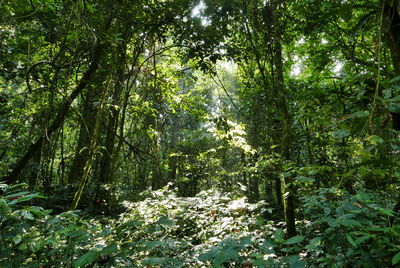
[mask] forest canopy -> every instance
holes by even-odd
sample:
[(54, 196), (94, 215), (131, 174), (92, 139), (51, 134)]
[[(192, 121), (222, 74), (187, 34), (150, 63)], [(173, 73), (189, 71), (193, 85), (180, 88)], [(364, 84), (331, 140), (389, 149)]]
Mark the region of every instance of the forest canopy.
[(0, 267), (398, 267), (400, 263), (400, 169), (397, 165), (400, 160), (400, 0), (246, 0), (0, 0), (0, 199)]

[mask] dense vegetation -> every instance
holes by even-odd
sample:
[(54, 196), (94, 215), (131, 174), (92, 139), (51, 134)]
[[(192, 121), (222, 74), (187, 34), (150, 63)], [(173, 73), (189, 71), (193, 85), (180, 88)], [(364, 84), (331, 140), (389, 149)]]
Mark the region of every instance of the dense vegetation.
[(400, 267), (400, 168), (397, 164), (400, 160), (400, 0), (266, 0), (6, 0), (0, 2), (0, 238), (0, 267)]

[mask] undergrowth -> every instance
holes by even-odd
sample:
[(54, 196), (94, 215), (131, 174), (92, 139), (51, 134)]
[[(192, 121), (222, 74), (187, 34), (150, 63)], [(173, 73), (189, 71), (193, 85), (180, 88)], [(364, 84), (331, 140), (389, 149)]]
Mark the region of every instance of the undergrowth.
[(250, 263), (256, 267), (395, 267), (400, 261), (399, 223), (388, 226), (389, 219), (396, 216), (394, 212), (373, 200), (380, 200), (368, 193), (361, 192), (354, 195), (332, 188), (319, 190), (312, 195), (301, 199), (303, 213), (299, 217), (305, 219), (298, 222), (298, 236), (286, 239), (284, 233), (285, 223), (267, 220), (277, 213), (264, 202), (251, 204), (243, 197), (211, 190), (201, 192), (196, 197), (186, 198), (178, 197), (175, 192), (166, 188), (158, 191), (150, 192), (145, 200), (138, 202), (123, 202), (127, 212), (120, 214), (119, 218), (104, 220), (83, 218), (80, 211), (70, 211), (53, 215), (51, 211), (39, 207), (24, 205), (28, 201), (42, 196), (22, 191), (23, 185), (10, 186), (2, 184), (3, 193), (0, 198), (0, 267), (217, 267), (244, 267), (244, 263)]

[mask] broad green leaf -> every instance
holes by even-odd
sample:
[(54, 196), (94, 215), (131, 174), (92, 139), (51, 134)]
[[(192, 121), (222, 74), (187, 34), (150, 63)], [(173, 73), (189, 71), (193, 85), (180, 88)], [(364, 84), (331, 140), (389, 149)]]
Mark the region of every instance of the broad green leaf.
[(400, 80), (400, 76), (397, 76), (392, 79), (389, 81), (392, 83), (396, 82)]
[(163, 258), (153, 257), (155, 258), (149, 258), (143, 261), (143, 264), (146, 265), (158, 265), (163, 264), (164, 260)]
[(366, 140), (367, 140), (372, 144), (376, 145), (379, 144), (381, 144), (385, 141), (382, 138), (376, 135), (371, 135), (367, 137)]
[(378, 211), (383, 214), (389, 216), (394, 216), (393, 211), (388, 209), (380, 208), (378, 208)]
[(108, 255), (118, 252), (118, 247), (115, 245), (110, 245), (106, 247), (101, 250), (101, 254), (104, 255)]
[(363, 118), (369, 116), (369, 112), (367, 111), (359, 111), (354, 113), (350, 116), (353, 118)]
[(304, 183), (309, 182), (313, 182), (316, 180), (313, 178), (301, 176), (297, 176), (299, 177), (295, 177), (295, 179), (296, 181)]
[(348, 129), (342, 129), (340, 130), (336, 130), (338, 131), (334, 132), (334, 137), (338, 139), (341, 139), (349, 136), (350, 134), (350, 130)]
[(22, 210), (21, 213), (21, 215), (23, 218), (33, 220), (34, 218), (32, 214), (28, 211), (24, 210)]
[(222, 264), (228, 260), (230, 260), (230, 258), (229, 253), (231, 252), (222, 251), (218, 253), (215, 257), (213, 261), (213, 263), (217, 265), (221, 265)]
[(6, 199), (12, 200), (12, 199), (17, 197), (21, 197), (30, 193), (26, 191), (24, 192), (20, 192), (12, 194), (5, 196)]
[(11, 209), (7, 203), (6, 200), (2, 199), (0, 199), (0, 214), (3, 215), (7, 216), (11, 211)]
[(295, 236), (288, 239), (288, 240), (284, 242), (284, 244), (289, 245), (298, 243), (303, 241), (305, 237), (303, 236)]
[(331, 209), (327, 207), (326, 207), (322, 210), (324, 210), (324, 215), (327, 216), (331, 214)]
[(329, 217), (323, 217), (322, 220), (328, 223), (329, 226), (333, 228), (337, 227), (339, 225), (337, 220), (333, 218)]
[(322, 238), (320, 237), (315, 237), (317, 238), (313, 238), (306, 247), (307, 250), (312, 250), (319, 246), (321, 243)]
[(289, 266), (287, 267), (292, 268), (306, 268), (307, 266), (306, 267), (306, 263), (303, 259), (302, 261), (298, 255), (293, 255), (295, 256), (290, 256), (289, 259)]
[(345, 219), (341, 220), (338, 220), (339, 224), (346, 226), (360, 226), (362, 225), (359, 221), (351, 219)]
[(393, 265), (397, 264), (400, 260), (400, 252), (398, 252), (392, 259), (392, 263)]
[(15, 204), (26, 201), (30, 200), (34, 198), (44, 198), (44, 197), (36, 193), (32, 194), (30, 194), (22, 196), (19, 198), (15, 199), (10, 202), (10, 204)]
[(269, 253), (274, 252), (273, 248), (277, 246), (274, 242), (269, 239), (266, 239), (263, 244), (262, 247), (263, 250)]
[(164, 225), (167, 226), (173, 226), (174, 224), (174, 222), (172, 220), (165, 216), (162, 216), (157, 223), (158, 224)]
[(284, 233), (282, 229), (278, 229), (274, 234), (273, 236), (276, 241), (280, 242), (284, 240)]
[(19, 244), (21, 242), (22, 238), (21, 236), (17, 235), (18, 236), (14, 236), (12, 239), (15, 244)]
[(358, 245), (372, 237), (374, 236), (371, 235), (367, 235), (360, 237), (356, 239), (355, 243)]
[(159, 241), (146, 241), (142, 244), (148, 249), (156, 247), (165, 245), (165, 242)]
[(32, 213), (32, 214), (37, 216), (40, 217), (47, 215), (51, 213), (51, 210), (44, 210), (44, 209), (40, 207), (36, 207), (32, 206), (32, 207), (27, 208), (28, 211)]
[(89, 252), (83, 255), (74, 263), (74, 267), (76, 268), (86, 266), (84, 265), (90, 264), (96, 260), (99, 255), (99, 252), (97, 251), (89, 251)]
[(351, 236), (347, 234), (346, 237), (346, 238), (350, 244), (354, 247), (357, 247), (357, 244), (356, 243)]

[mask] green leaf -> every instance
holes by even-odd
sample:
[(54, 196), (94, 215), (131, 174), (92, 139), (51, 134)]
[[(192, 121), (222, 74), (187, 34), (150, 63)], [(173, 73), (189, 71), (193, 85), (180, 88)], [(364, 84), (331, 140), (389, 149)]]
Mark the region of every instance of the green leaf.
[(20, 243), (22, 239), (22, 237), (18, 235), (16, 237), (15, 235), (12, 239), (12, 240), (16, 245)]
[(350, 130), (348, 129), (340, 129), (342, 130), (338, 130), (333, 134), (335, 138), (340, 139), (347, 137), (350, 135)]
[(144, 265), (158, 265), (163, 264), (164, 260), (163, 258), (153, 257), (155, 258), (148, 258), (145, 260), (143, 262)]
[(308, 245), (306, 247), (307, 250), (312, 250), (319, 246), (321, 243), (322, 238), (321, 237), (317, 237), (313, 239), (312, 239)]
[(146, 241), (142, 244), (147, 248), (145, 249), (149, 249), (162, 246), (165, 245), (165, 242), (159, 241)]
[(361, 223), (359, 221), (351, 219), (340, 219), (339, 218), (338, 223), (342, 225), (351, 227), (352, 226), (361, 226)]
[(347, 234), (346, 237), (346, 238), (350, 244), (354, 247), (357, 247), (357, 244), (356, 243), (351, 236)]
[(303, 259), (302, 261), (298, 255), (293, 255), (295, 256), (290, 256), (289, 259), (289, 264), (288, 268), (306, 268), (307, 266), (306, 267), (306, 263)]
[(213, 263), (217, 265), (221, 265), (222, 264), (228, 260), (230, 259), (229, 252), (223, 251), (221, 252), (219, 252), (215, 257)]
[(21, 197), (27, 194), (28, 194), (30, 193), (26, 191), (24, 192), (20, 192), (12, 194), (5, 196), (5, 198), (10, 200), (16, 197)]
[(376, 144), (381, 144), (385, 141), (382, 138), (376, 135), (371, 135), (367, 137), (366, 140), (367, 140), (372, 144), (378, 145)]
[(6, 200), (2, 199), (0, 199), (0, 214), (3, 215), (7, 216), (11, 211), (11, 209), (7, 203)]
[(276, 241), (280, 242), (284, 240), (284, 233), (282, 229), (278, 229), (274, 234), (273, 236)]
[(84, 266), (91, 263), (95, 261), (99, 255), (99, 252), (95, 251), (89, 251), (89, 252), (83, 255), (74, 263), (74, 267), (76, 268)]
[(392, 83), (396, 82), (400, 80), (400, 76), (398, 76), (394, 77), (394, 78), (390, 80), (390, 83)]
[(25, 195), (21, 197), (11, 201), (9, 204), (11, 204), (11, 205), (26, 201), (30, 200), (34, 198), (44, 198), (44, 197), (36, 193), (32, 194)]
[(299, 176), (294, 179), (298, 182), (300, 182), (304, 183), (309, 182), (313, 182), (316, 180), (313, 178), (301, 176)]
[(22, 210), (21, 213), (21, 215), (23, 218), (32, 220), (34, 219), (33, 215), (29, 212), (25, 210)]
[(174, 224), (174, 222), (172, 220), (165, 216), (162, 216), (157, 223), (158, 224), (168, 226), (173, 226)]
[(115, 245), (110, 245), (106, 247), (101, 250), (101, 255), (110, 255), (117, 252), (118, 251), (118, 247)]
[(363, 118), (369, 116), (369, 112), (367, 111), (359, 111), (354, 113), (350, 116), (353, 118)]
[(327, 207), (326, 207), (322, 210), (324, 210), (324, 215), (327, 216), (331, 214), (331, 209)]
[(380, 208), (378, 208), (378, 211), (383, 214), (389, 216), (394, 216), (393, 211), (388, 209)]
[(288, 240), (284, 242), (284, 244), (289, 245), (298, 243), (304, 240), (305, 237), (303, 236), (295, 236), (288, 239)]
[(365, 241), (374, 236), (371, 235), (367, 235), (357, 238), (355, 242), (357, 245), (360, 244)]
[(400, 252), (398, 252), (392, 259), (392, 263), (393, 265), (397, 264), (400, 260)]
[(329, 217), (324, 217), (320, 220), (322, 220), (328, 223), (329, 226), (333, 228), (337, 227), (339, 225), (336, 219)]

